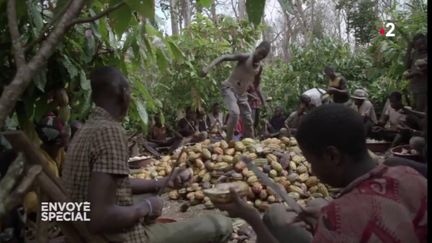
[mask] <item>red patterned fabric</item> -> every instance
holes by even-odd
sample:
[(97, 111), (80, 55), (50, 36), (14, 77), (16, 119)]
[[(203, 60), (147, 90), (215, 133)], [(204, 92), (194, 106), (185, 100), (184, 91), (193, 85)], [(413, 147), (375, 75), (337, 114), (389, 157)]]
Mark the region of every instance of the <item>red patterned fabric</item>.
[(406, 243), (427, 242), (427, 180), (413, 169), (404, 166), (390, 167), (381, 165), (362, 177), (357, 179), (344, 189), (338, 197), (327, 206), (322, 209), (321, 216), (316, 229), (313, 242), (320, 243), (330, 242), (335, 243), (369, 243), (376, 242), (391, 243), (395, 242)]

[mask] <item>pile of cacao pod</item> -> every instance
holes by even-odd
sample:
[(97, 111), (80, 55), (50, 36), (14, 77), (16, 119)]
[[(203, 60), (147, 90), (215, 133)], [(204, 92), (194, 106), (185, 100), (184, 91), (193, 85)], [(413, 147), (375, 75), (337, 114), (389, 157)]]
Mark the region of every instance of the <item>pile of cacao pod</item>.
[[(249, 204), (253, 205), (260, 210), (265, 210), (270, 204), (279, 202), (278, 196), (261, 184), (254, 172), (249, 170), (244, 162), (240, 161), (240, 156), (247, 156), (254, 160), (255, 164), (273, 180), (286, 190), (290, 196), (296, 200), (300, 205), (305, 206), (308, 201), (317, 198), (332, 198), (328, 187), (320, 182), (317, 177), (311, 175), (311, 168), (297, 145), (295, 138), (282, 137), (281, 139), (271, 138), (261, 141), (247, 138), (241, 141), (228, 143), (224, 141), (213, 143), (207, 140), (185, 148), (184, 154), (179, 150), (172, 155), (163, 156), (160, 160), (156, 161), (151, 165), (139, 170), (135, 170), (131, 177), (149, 179), (158, 179), (166, 176), (172, 171), (172, 167), (178, 158), (179, 166), (186, 167), (193, 171), (193, 179), (191, 184), (185, 188), (170, 191), (168, 195), (170, 199), (175, 200), (181, 199), (190, 201), (192, 205), (203, 203), (208, 209), (213, 207), (209, 198), (205, 197), (202, 191), (219, 182), (244, 181), (251, 185), (247, 198)], [(338, 190), (330, 189), (331, 193)]]

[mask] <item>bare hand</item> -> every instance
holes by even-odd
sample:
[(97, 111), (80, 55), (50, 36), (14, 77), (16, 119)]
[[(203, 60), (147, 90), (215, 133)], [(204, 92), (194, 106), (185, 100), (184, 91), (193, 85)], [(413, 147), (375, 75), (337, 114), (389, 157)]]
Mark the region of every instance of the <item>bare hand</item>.
[(311, 201), (303, 211), (297, 216), (296, 221), (305, 221), (309, 223), (309, 224), (312, 223), (312, 225), (308, 225), (314, 228), (315, 228), (321, 213), (321, 209), (329, 204), (329, 201), (326, 200), (321, 198), (317, 198), (317, 199)]
[(150, 197), (148, 198), (147, 198), (138, 205), (141, 210), (141, 212), (145, 212), (146, 214), (143, 213), (143, 216), (150, 219), (154, 219), (158, 217), (162, 214), (163, 204), (163, 202), (161, 198), (159, 197)]
[(230, 192), (232, 200), (232, 202), (228, 203), (218, 204), (220, 203), (214, 203), (215, 207), (219, 208), (220, 210), (227, 211), (230, 217), (237, 218), (247, 219), (248, 218), (252, 215), (256, 213), (258, 214), (257, 210), (254, 208), (248, 205), (244, 199), (240, 198), (240, 197), (236, 191), (232, 188), (230, 188)]
[(183, 168), (175, 171), (172, 173), (175, 173), (172, 177), (171, 181), (168, 182), (168, 186), (174, 188), (180, 188), (184, 187), (184, 185), (190, 182), (192, 178), (193, 173), (191, 169), (187, 169)]

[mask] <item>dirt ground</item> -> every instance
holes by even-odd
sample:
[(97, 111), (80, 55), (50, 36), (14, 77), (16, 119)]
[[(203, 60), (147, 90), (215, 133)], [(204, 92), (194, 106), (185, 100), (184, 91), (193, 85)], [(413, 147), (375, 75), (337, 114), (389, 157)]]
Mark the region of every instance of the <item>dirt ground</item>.
[[(174, 219), (177, 221), (181, 221), (211, 213), (226, 214), (226, 213), (221, 211), (217, 209), (206, 209), (203, 204), (201, 204), (189, 207), (185, 213), (180, 211), (181, 206), (185, 201), (178, 200), (180, 201), (169, 200), (167, 194), (165, 194), (161, 197), (163, 197), (165, 204), (163, 212), (161, 217), (166, 217)], [(250, 226), (246, 224), (243, 220), (237, 219), (233, 219), (233, 226), (236, 233), (240, 227), (248, 229), (246, 230), (250, 235), (248, 239), (243, 240), (233, 239), (228, 243), (238, 243), (236, 242), (252, 243), (256, 241), (256, 236)], [(244, 229), (240, 231), (245, 231)]]

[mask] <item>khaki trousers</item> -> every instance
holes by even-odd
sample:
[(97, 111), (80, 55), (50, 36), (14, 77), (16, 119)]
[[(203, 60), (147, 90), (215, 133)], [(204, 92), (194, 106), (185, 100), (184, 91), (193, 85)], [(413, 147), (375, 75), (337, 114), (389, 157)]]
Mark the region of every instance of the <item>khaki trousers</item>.
[(229, 111), (229, 118), (227, 122), (227, 133), (226, 140), (228, 141), (232, 140), (233, 136), (234, 129), (237, 123), (241, 114), (243, 121), (243, 128), (244, 130), (243, 137), (249, 137), (254, 138), (254, 132), (252, 115), (252, 111), (249, 105), (248, 100), (247, 94), (239, 95), (234, 92), (230, 87), (224, 86), (222, 88), (222, 93), (225, 105)]
[[(233, 231), (232, 219), (219, 214), (214, 214), (214, 213), (178, 222), (162, 224), (163, 223), (152, 224), (144, 226), (147, 238), (142, 240), (143, 242), (154, 243), (223, 243), (228, 242)], [(143, 194), (141, 195), (134, 195), (134, 202), (141, 201), (150, 195), (147, 194)]]

